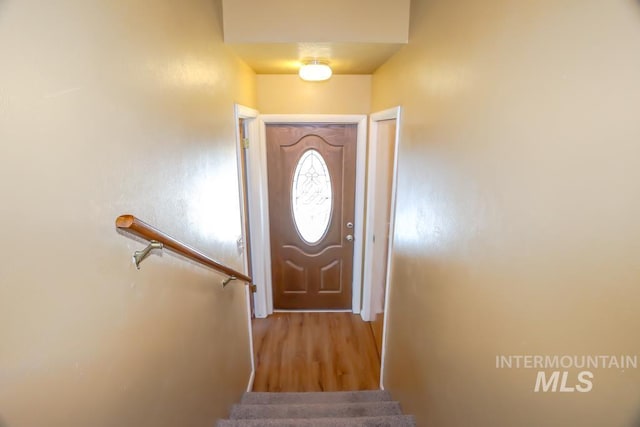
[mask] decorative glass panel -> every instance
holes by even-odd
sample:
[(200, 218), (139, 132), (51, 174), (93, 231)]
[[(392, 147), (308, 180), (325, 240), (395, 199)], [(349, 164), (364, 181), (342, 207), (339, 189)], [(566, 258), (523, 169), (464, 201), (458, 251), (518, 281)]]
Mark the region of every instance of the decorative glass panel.
[(301, 237), (309, 244), (317, 243), (326, 232), (329, 225), (333, 203), (331, 181), (327, 166), (321, 154), (317, 150), (311, 149), (303, 153), (295, 169), (291, 194), (294, 222)]

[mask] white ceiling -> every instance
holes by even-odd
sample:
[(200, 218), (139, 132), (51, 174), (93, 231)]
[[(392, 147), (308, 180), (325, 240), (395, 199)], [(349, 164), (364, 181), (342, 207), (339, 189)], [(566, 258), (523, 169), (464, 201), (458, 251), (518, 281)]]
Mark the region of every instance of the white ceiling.
[(322, 59), (328, 61), (335, 74), (371, 74), (386, 61), (408, 41), (410, 0), (324, 0), (320, 2), (304, 0), (223, 0), (223, 17), (224, 39), (228, 46), (258, 74), (296, 74), (304, 59)]

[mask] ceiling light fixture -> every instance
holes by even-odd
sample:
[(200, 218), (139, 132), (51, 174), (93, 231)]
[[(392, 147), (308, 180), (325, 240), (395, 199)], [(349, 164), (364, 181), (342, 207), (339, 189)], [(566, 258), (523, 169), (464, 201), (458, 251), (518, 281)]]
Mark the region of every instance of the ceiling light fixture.
[(300, 78), (306, 81), (321, 81), (328, 80), (332, 75), (332, 71), (327, 61), (318, 60), (314, 59), (315, 60), (304, 61), (299, 71)]

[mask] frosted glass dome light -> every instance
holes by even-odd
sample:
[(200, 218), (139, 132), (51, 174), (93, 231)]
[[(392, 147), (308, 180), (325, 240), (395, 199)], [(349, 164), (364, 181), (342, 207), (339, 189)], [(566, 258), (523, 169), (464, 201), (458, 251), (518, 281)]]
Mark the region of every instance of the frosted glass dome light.
[(328, 80), (332, 75), (332, 71), (330, 67), (327, 62), (318, 60), (313, 60), (304, 63), (299, 70), (299, 74), (300, 78), (306, 81), (321, 81)]

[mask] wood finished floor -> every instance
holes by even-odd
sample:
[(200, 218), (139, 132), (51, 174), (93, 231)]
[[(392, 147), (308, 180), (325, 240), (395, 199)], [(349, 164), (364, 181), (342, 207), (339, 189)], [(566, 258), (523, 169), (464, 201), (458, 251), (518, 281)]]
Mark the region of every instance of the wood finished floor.
[(380, 360), (370, 325), (362, 320), (359, 315), (348, 313), (277, 313), (265, 319), (253, 319), (253, 330), (256, 371), (253, 391), (282, 392), (370, 390), (379, 389)]

